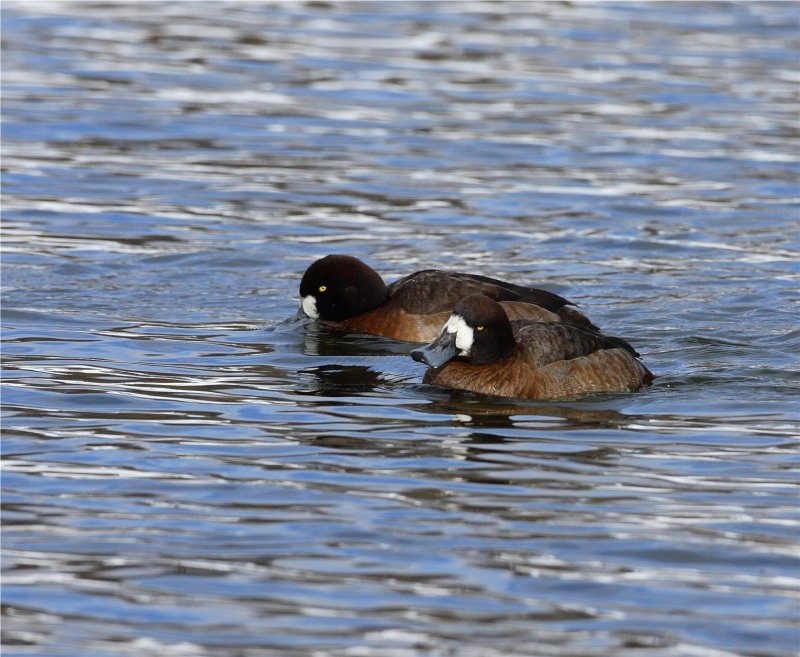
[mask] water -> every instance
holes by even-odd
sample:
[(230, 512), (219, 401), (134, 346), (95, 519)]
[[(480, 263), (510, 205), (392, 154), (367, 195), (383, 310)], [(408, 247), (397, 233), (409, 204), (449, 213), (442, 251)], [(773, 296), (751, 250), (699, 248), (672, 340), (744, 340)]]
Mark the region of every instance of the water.
[[(4, 655), (255, 657), (532, 657), (706, 657), (795, 655), (800, 645), (798, 626), (798, 456), (800, 369), (798, 194), (798, 3), (114, 3), (3, 3)], [(647, 391), (548, 404), (496, 399), (426, 387), (406, 345), (374, 337), (332, 335), (296, 317), (299, 278), (310, 261), (329, 252), (354, 253), (391, 279), (427, 266), (460, 269), (539, 285), (575, 300), (597, 324), (632, 341), (658, 378)]]

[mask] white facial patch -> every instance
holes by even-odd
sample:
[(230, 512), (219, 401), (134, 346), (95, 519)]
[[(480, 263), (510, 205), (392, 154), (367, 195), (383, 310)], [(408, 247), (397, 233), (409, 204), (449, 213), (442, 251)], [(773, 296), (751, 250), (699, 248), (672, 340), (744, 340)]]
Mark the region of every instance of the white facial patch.
[(319, 314), (317, 310), (317, 304), (316, 299), (313, 295), (308, 295), (302, 298), (302, 308), (304, 312), (309, 318), (314, 319), (318, 318)]
[(460, 356), (468, 356), (474, 341), (474, 331), (465, 321), (460, 315), (452, 314), (448, 319), (442, 330), (450, 334), (456, 333), (455, 344)]

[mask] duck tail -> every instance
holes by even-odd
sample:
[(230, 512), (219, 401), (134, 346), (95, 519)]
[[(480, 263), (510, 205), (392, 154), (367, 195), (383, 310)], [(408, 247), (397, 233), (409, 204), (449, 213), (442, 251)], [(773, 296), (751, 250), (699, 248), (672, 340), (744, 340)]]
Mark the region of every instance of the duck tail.
[(603, 335), (603, 348), (609, 349), (616, 348), (621, 348), (625, 350), (638, 359), (640, 355), (625, 339), (613, 336)]

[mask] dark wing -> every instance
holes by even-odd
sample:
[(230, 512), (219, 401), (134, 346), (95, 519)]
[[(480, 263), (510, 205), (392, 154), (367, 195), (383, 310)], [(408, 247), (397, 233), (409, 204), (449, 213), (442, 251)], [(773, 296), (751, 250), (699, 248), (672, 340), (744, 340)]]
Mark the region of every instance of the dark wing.
[(569, 324), (549, 322), (533, 322), (525, 320), (512, 321), (515, 337), (525, 355), (525, 359), (535, 368), (560, 360), (569, 360), (590, 354), (599, 350), (621, 348), (635, 357), (639, 355), (628, 342), (618, 337), (604, 335), (597, 332), (580, 328)]
[(407, 312), (414, 314), (427, 314), (452, 310), (456, 303), (466, 296), (473, 294), (482, 294), (498, 301), (514, 301), (534, 304), (555, 313), (563, 307), (574, 304), (559, 295), (540, 289), (521, 286), (479, 275), (437, 270), (423, 270), (402, 278), (388, 286), (390, 300)]

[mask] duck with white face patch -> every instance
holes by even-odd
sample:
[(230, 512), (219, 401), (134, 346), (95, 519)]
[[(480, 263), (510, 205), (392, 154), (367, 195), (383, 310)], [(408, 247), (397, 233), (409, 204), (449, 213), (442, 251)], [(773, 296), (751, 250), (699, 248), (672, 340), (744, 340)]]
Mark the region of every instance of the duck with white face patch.
[(553, 399), (595, 392), (625, 392), (638, 390), (652, 381), (653, 375), (638, 359), (638, 353), (623, 339), (562, 323), (525, 320), (510, 321), (503, 307), (495, 301), (483, 295), (470, 295), (456, 305), (437, 338), (429, 345), (409, 352), (413, 359), (429, 365), (422, 382), (486, 394), (529, 399)]
[(430, 342), (436, 338), (456, 303), (467, 295), (479, 293), (498, 301), (512, 320), (523, 318), (567, 323), (594, 328), (593, 324), (565, 298), (548, 291), (514, 284), (480, 275), (429, 269), (418, 271), (387, 285), (378, 273), (355, 257), (333, 253), (309, 265), (300, 282), (301, 311), (308, 317), (336, 330), (365, 333), (414, 342)]

